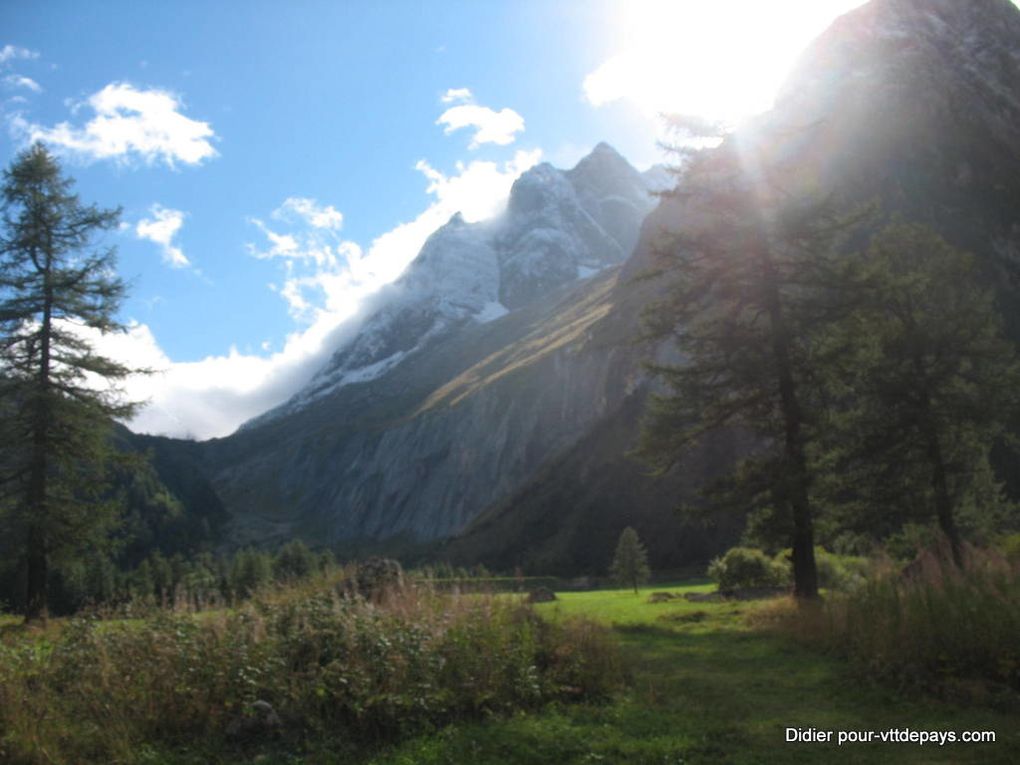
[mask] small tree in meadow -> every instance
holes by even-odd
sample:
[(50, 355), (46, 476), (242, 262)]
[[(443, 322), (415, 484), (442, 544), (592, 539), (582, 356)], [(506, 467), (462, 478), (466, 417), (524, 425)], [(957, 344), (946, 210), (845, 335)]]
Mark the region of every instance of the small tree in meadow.
[(639, 584), (647, 581), (650, 575), (650, 571), (647, 560), (647, 553), (634, 528), (628, 527), (621, 533), (610, 569), (611, 576), (620, 584), (632, 586), (637, 594)]

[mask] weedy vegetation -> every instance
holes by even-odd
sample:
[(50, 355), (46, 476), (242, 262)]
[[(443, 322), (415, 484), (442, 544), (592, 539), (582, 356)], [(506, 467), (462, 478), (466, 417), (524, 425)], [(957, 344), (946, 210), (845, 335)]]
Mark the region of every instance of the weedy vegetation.
[(995, 551), (981, 551), (969, 548), (963, 568), (951, 563), (945, 551), (924, 551), (906, 570), (890, 561), (878, 561), (870, 575), (848, 592), (830, 594), (822, 606), (811, 609), (781, 609), (771, 615), (783, 630), (808, 643), (850, 660), (859, 673), (899, 688), (912, 688), (968, 702), (1016, 708), (1020, 693), (1020, 567)]
[(150, 754), (161, 762), (192, 755), (210, 761), (235, 762), (254, 747), (300, 752), (310, 739), (339, 752), (368, 751), (373, 745), (431, 731), (450, 723), (537, 708), (552, 701), (604, 700), (621, 685), (622, 671), (617, 647), (606, 628), (581, 619), (553, 622), (543, 620), (517, 599), (474, 595), (456, 598), (416, 586), (402, 587), (374, 601), (345, 595), (342, 580), (275, 592), (231, 611), (200, 614), (164, 612), (142, 620), (69, 619), (58, 634), (11, 630), (0, 646), (0, 761), (15, 763), (140, 762)]

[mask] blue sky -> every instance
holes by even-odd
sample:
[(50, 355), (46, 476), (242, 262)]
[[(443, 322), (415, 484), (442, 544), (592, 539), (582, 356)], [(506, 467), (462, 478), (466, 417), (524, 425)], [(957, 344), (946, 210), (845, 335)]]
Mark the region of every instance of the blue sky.
[[(127, 336), (102, 342), (107, 351), (163, 371), (129, 385), (130, 394), (153, 402), (132, 425), (139, 430), (205, 437), (225, 434), (249, 417), (281, 401), (312, 373), (371, 291), (400, 273), (426, 235), (459, 209), (471, 220), (497, 214), (514, 177), (537, 160), (568, 168), (601, 139), (609, 142), (642, 169), (659, 160), (657, 111), (669, 108), (734, 118), (765, 108), (794, 54), (839, 13), (860, 4), (860, 0), (722, 4), (708, 0), (677, 2), (317, 2), (56, 2), (0, 3), (0, 158), (6, 166), (31, 139), (43, 139), (61, 156), (84, 201), (123, 207), (122, 228), (106, 237), (119, 248), (120, 273), (133, 285), (121, 317), (133, 327)], [(734, 6), (748, 23), (733, 27)]]

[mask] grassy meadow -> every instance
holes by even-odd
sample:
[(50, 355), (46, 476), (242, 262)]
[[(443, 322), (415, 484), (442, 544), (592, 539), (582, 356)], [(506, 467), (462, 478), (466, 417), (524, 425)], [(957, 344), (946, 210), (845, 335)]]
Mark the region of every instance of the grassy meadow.
[[(640, 589), (560, 593), (556, 601), (525, 608), (514, 595), (400, 599), (390, 607), (348, 606), (318, 595), (280, 596), (238, 611), (100, 623), (95, 629), (55, 621), (45, 633), (26, 634), (11, 618), (0, 622), (7, 673), (0, 685), (0, 759), (15, 763), (113, 762), (186, 764), (247, 762), (382, 765), (539, 765), (739, 763), (1006, 763), (1020, 761), (1020, 732), (1016, 706), (947, 699), (870, 680), (846, 659), (776, 627), (796, 609), (789, 600), (689, 602), (683, 593), (712, 591), (710, 583), (692, 582)], [(995, 731), (996, 743), (919, 744), (915, 743), (786, 743), (786, 726), (832, 730)], [(221, 735), (231, 710), (257, 698), (269, 698), (284, 719), (283, 730), (241, 741)], [(111, 674), (145, 655), (147, 665), (130, 684)], [(677, 596), (662, 603), (648, 602), (653, 591)], [(9, 672), (14, 654), (21, 656), (18, 677)], [(190, 672), (203, 672), (190, 688), (183, 678)], [(44, 659), (64, 652), (63, 664)], [(261, 676), (270, 666), (278, 677)]]
[[(788, 601), (729, 602), (647, 601), (651, 592), (709, 592), (714, 586), (700, 583), (627, 590), (559, 594), (559, 601), (536, 606), (541, 615), (553, 620), (582, 615), (611, 626), (620, 639), (630, 675), (629, 690), (608, 704), (564, 706), (447, 730), (438, 736), (415, 740), (368, 761), (375, 765), (442, 765), (471, 762), (495, 765), (616, 763), (642, 765), (687, 765), (691, 763), (891, 763), (1008, 763), (1020, 761), (1020, 731), (1016, 709), (983, 709), (937, 700), (864, 680), (847, 662), (804, 645), (768, 627), (772, 610), (791, 608)], [(995, 744), (857, 744), (785, 743), (785, 726), (831, 730), (885, 730), (892, 727), (942, 731), (993, 730), (998, 736)]]

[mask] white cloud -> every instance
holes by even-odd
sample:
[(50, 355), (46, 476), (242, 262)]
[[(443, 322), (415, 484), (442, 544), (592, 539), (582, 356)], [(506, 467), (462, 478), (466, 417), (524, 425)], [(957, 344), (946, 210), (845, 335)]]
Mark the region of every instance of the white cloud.
[(469, 148), (474, 149), (485, 143), (493, 143), (499, 145), (508, 145), (514, 141), (517, 133), (525, 129), (524, 118), (512, 109), (504, 108), (498, 112), (486, 107), (471, 103), (463, 103), (447, 109), (437, 120), (436, 124), (443, 125), (446, 134), (465, 128), (475, 128)]
[(5, 64), (10, 61), (21, 59), (35, 59), (39, 57), (39, 53), (28, 49), (9, 44), (5, 44), (0, 50), (0, 65)]
[(469, 102), (473, 100), (473, 95), (470, 89), (466, 88), (450, 88), (442, 95), (440, 99), (442, 103)]
[(342, 214), (330, 205), (324, 206), (319, 205), (314, 199), (298, 197), (290, 197), (273, 213), (273, 217), (282, 220), (288, 220), (296, 216), (315, 228), (339, 230), (342, 226), (343, 220)]
[[(281, 264), (282, 282), (276, 289), (305, 324), (287, 337), (279, 351), (266, 354), (271, 345), (262, 343), (262, 355), (230, 349), (227, 353), (189, 362), (172, 362), (161, 349), (149, 326), (135, 323), (128, 334), (99, 339), (98, 348), (132, 365), (159, 369), (157, 374), (133, 378), (126, 387), (129, 397), (150, 402), (129, 424), (135, 431), (202, 438), (225, 436), (245, 421), (285, 401), (311, 378), (338, 346), (358, 328), (359, 321), (384, 294), (384, 286), (396, 278), (419, 251), (427, 237), (459, 210), (467, 220), (478, 220), (501, 212), (514, 179), (540, 159), (541, 151), (517, 151), (513, 159), (504, 163), (481, 161), (456, 164), (454, 173), (446, 175), (422, 160), (417, 167), (426, 177), (430, 204), (414, 219), (399, 225), (374, 240), (366, 249), (340, 237), (338, 229), (314, 226), (315, 215), (303, 216), (285, 201), (269, 218), (289, 226), (276, 232), (264, 222), (251, 220), (266, 238), (263, 247), (249, 245), (252, 255), (272, 259)], [(301, 210), (333, 210), (309, 199), (309, 205), (296, 205)]]
[(133, 323), (127, 333), (92, 338), (94, 346), (105, 354), (133, 365), (154, 370), (154, 374), (134, 376), (124, 387), (127, 398), (147, 403), (128, 424), (137, 432), (163, 433), (179, 437), (209, 438), (227, 435), (241, 423), (283, 401), (298, 387), (304, 384), (325, 359), (321, 349), (339, 341), (309, 330), (289, 336), (282, 351), (265, 356), (244, 354), (232, 347), (226, 355), (208, 357), (192, 362), (174, 362), (162, 351), (148, 324)]
[(42, 91), (42, 87), (35, 81), (29, 77), (15, 74), (10, 74), (3, 79), (6, 86), (13, 88), (25, 88), (37, 93)]
[(174, 245), (173, 241), (183, 224), (185, 213), (181, 211), (167, 208), (155, 203), (149, 210), (152, 217), (140, 220), (135, 227), (135, 233), (139, 238), (151, 241), (160, 246), (164, 263), (174, 268), (183, 268), (191, 266), (191, 263), (178, 246)]
[(176, 95), (161, 89), (139, 89), (127, 83), (111, 83), (88, 98), (84, 105), (95, 111), (95, 116), (83, 126), (77, 127), (65, 122), (49, 127), (28, 123), (21, 117), (11, 124), (30, 141), (40, 140), (91, 161), (106, 159), (126, 160), (135, 156), (150, 164), (160, 160), (172, 168), (177, 162), (195, 166), (217, 154), (210, 141), (216, 137), (209, 123), (190, 119), (181, 113), (182, 104)]

